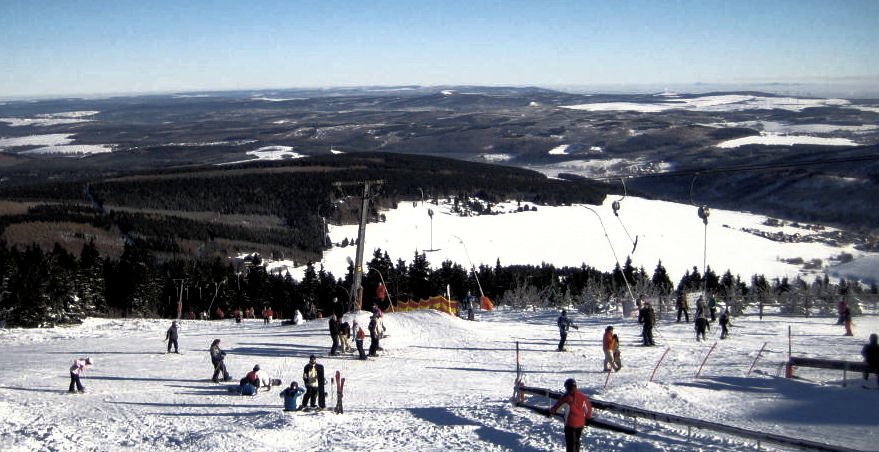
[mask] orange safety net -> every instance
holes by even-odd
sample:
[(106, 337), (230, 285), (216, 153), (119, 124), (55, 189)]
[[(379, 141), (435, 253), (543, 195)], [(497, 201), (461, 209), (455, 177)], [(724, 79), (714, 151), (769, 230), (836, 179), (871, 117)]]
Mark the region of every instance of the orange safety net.
[(438, 296), (423, 300), (417, 301), (409, 300), (411, 301), (397, 303), (396, 308), (397, 312), (403, 312), (407, 311), (432, 309), (452, 315), (456, 315), (458, 304), (458, 302), (453, 300), (449, 300), (442, 296)]
[(489, 311), (493, 310), (494, 307), (492, 301), (486, 296), (482, 296), (480, 300), (481, 300), (481, 309)]

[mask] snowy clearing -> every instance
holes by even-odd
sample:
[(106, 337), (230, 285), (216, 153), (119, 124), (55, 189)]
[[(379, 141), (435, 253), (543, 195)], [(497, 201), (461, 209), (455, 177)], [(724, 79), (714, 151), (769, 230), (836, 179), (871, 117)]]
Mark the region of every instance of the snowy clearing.
[(106, 153), (113, 152), (113, 148), (108, 145), (57, 145), (55, 146), (46, 146), (21, 152), (21, 154), (36, 155), (60, 155), (64, 156), (75, 157), (93, 154)]
[(781, 109), (793, 111), (801, 111), (806, 108), (828, 106), (849, 106), (850, 102), (843, 99), (825, 99), (757, 96), (749, 95), (729, 95), (705, 96), (690, 98), (670, 98), (666, 96), (656, 95), (657, 103), (614, 102), (581, 104), (577, 105), (561, 106), (563, 108), (591, 111), (615, 111), (660, 112), (675, 109), (681, 109), (697, 111), (712, 111), (716, 112), (731, 111), (739, 111), (757, 109)]
[(858, 143), (846, 138), (831, 138), (802, 135), (785, 135), (773, 133), (762, 132), (760, 136), (749, 136), (725, 141), (715, 145), (720, 148), (735, 148), (748, 145), (772, 145), (791, 146), (800, 144), (809, 145), (838, 146), (858, 146)]
[[(770, 278), (802, 275), (808, 282), (823, 274), (822, 270), (803, 270), (800, 266), (787, 263), (782, 259), (819, 259), (828, 264), (842, 253), (851, 253), (855, 261), (863, 257), (878, 255), (859, 251), (850, 245), (839, 247), (817, 241), (804, 240), (816, 232), (800, 227), (764, 225), (765, 216), (712, 208), (707, 233), (695, 206), (627, 196), (621, 203), (619, 217), (615, 217), (611, 205), (617, 197), (608, 197), (602, 206), (590, 206), (599, 216), (581, 206), (552, 207), (540, 206), (534, 211), (467, 217), (452, 215), (449, 204), (443, 202), (439, 205), (401, 202), (396, 209), (384, 212), (387, 222), (368, 224), (365, 242), (365, 261), (369, 261), (376, 247), (388, 253), (392, 260), (401, 259), (411, 263), (415, 253), (435, 249), (427, 254), (428, 261), (435, 268), (447, 259), (469, 268), (471, 264), (494, 266), (499, 259), (502, 265), (552, 263), (557, 266), (579, 266), (585, 264), (603, 271), (611, 271), (616, 263), (615, 256), (623, 264), (630, 254), (635, 267), (643, 266), (650, 275), (660, 259), (674, 282), (695, 266), (702, 271), (704, 236), (708, 238), (706, 259), (709, 266), (720, 275), (728, 269), (746, 279), (756, 273)], [(320, 263), (338, 278), (347, 272), (347, 260), (354, 257), (355, 246), (333, 248), (325, 252)], [(329, 226), (329, 234), (333, 243), (357, 239), (357, 225)], [(290, 261), (265, 261), (271, 271), (286, 270), (299, 281), (306, 267), (293, 267)], [(866, 281), (879, 281), (879, 267), (854, 267), (863, 273), (845, 273), (840, 276)], [(782, 233), (789, 237), (797, 233), (803, 240), (799, 242), (772, 241), (745, 229), (767, 235)], [(517, 209), (516, 203), (501, 205), (497, 210), (508, 213)], [(639, 237), (635, 253), (626, 229), (632, 238)], [(435, 211), (431, 225), (428, 209)], [(605, 238), (602, 222), (610, 238)]]
[(73, 134), (60, 133), (62, 134), (52, 134), (34, 135), (19, 137), (0, 138), (0, 149), (16, 147), (35, 146), (58, 146), (73, 143), (74, 139), (72, 138)]
[[(563, 449), (562, 423), (510, 405), (515, 374), (515, 342), (519, 341), (526, 384), (559, 390), (565, 378), (577, 378), (581, 391), (596, 399), (745, 428), (864, 450), (873, 449), (878, 437), (879, 391), (873, 378), (865, 390), (859, 375), (848, 374), (848, 387), (842, 387), (842, 372), (797, 369), (798, 381), (777, 376), (787, 356), (787, 330), (793, 330), (793, 355), (860, 361), (859, 352), (870, 332), (879, 330), (879, 316), (856, 317), (855, 337), (844, 337), (832, 317), (794, 318), (749, 315), (733, 319), (730, 339), (719, 341), (698, 379), (695, 375), (719, 333), (713, 325), (708, 342), (695, 342), (691, 323), (676, 323), (667, 315), (657, 323), (657, 347), (638, 346), (640, 329), (634, 320), (616, 316), (571, 314), (579, 329), (570, 331), (566, 353), (557, 353), (556, 311), (510, 311), (478, 312), (474, 323), (434, 311), (384, 314), (388, 333), (379, 356), (362, 362), (350, 354), (326, 356), (330, 345), (325, 318), (294, 327), (260, 321), (184, 321), (180, 329), (181, 355), (165, 354), (164, 335), (170, 320), (88, 319), (84, 325), (54, 329), (0, 330), (0, 377), (6, 383), (0, 387), (0, 434), (6, 451), (63, 450), (245, 451), (264, 450), (317, 451), (554, 451)], [(214, 385), (207, 349), (213, 338), (220, 338), (230, 373), (236, 380), (258, 363), (268, 376), (302, 382), (302, 369), (311, 354), (318, 355), (328, 377), (338, 369), (345, 378), (344, 414), (283, 412), (277, 388), (251, 396), (232, 395), (225, 389), (238, 382)], [(696, 429), (689, 440), (686, 428), (641, 419), (637, 421), (596, 410), (595, 417), (637, 428), (639, 435), (629, 436), (588, 427), (583, 436), (584, 451), (754, 451), (756, 442)], [(623, 369), (617, 373), (602, 373), (601, 334), (610, 323), (621, 338)], [(71, 360), (87, 356), (96, 361), (85, 373), (86, 394), (67, 394)], [(764, 343), (769, 343), (749, 376), (747, 372)], [(548, 400), (529, 395), (528, 402), (548, 407)], [(668, 347), (670, 351), (650, 382), (654, 367)], [(335, 392), (328, 387), (327, 407), (335, 407)], [(759, 450), (781, 450), (764, 441)], [(368, 313), (355, 315), (364, 324)]]
[(101, 113), (98, 111), (71, 111), (65, 112), (37, 115), (33, 118), (0, 118), (0, 122), (7, 122), (11, 127), (32, 126), (46, 126), (87, 122), (91, 122), (93, 120), (83, 118)]

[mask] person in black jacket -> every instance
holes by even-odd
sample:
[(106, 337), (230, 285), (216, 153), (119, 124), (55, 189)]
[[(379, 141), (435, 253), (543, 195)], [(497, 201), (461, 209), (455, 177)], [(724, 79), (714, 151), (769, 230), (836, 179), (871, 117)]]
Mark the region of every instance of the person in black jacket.
[(172, 344), (174, 348), (174, 353), (179, 353), (178, 346), (178, 326), (176, 321), (173, 321), (171, 327), (167, 330), (165, 339), (168, 343), (167, 348), (167, 353), (171, 353)]
[(220, 339), (214, 339), (211, 345), (210, 350), (211, 361), (214, 367), (214, 372), (212, 378), (212, 382), (219, 383), (218, 378), (221, 372), (225, 381), (231, 380), (231, 377), (227, 371), (224, 360), (226, 353), (220, 349)]
[(368, 327), (369, 332), (371, 341), (370, 342), (369, 352), (368, 356), (376, 357), (379, 349), (380, 332), (378, 328), (378, 317), (374, 315), (370, 317), (370, 321)]
[(709, 323), (707, 319), (704, 315), (699, 315), (695, 320), (695, 325), (696, 337), (697, 341), (706, 340), (706, 331), (710, 330)]
[(337, 351), (340, 345), (340, 324), (335, 314), (332, 314), (329, 319), (328, 326), (332, 341), (332, 345), (331, 350), (329, 354), (332, 356), (336, 356), (338, 354)]
[(325, 409), (325, 395), (324, 366), (317, 363), (315, 355), (311, 355), (309, 362), (305, 367), (303, 373), (303, 378), (306, 388), (306, 393), (303, 400), (301, 408), (316, 408), (316, 402), (320, 409)]
[(654, 346), (655, 344), (653, 337), (653, 330), (655, 323), (655, 312), (649, 302), (644, 302), (643, 306), (639, 312), (638, 322), (643, 325), (642, 331), (643, 345), (646, 346)]
[(866, 364), (870, 367), (869, 371), (863, 374), (865, 380), (868, 380), (870, 373), (875, 373), (877, 377), (877, 389), (879, 389), (879, 336), (874, 333), (869, 336), (869, 343), (864, 346), (861, 353), (864, 358)]

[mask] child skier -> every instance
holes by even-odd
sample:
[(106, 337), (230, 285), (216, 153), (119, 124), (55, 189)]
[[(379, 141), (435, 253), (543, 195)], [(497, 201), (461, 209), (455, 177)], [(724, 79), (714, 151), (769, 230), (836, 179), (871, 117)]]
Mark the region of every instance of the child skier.
[(618, 348), (612, 326), (607, 326), (602, 341), (602, 347), (604, 355), (603, 371), (610, 372), (611, 370), (618, 371), (619, 369), (616, 364), (616, 361), (614, 357), (614, 350)]
[(613, 357), (614, 362), (616, 366), (616, 371), (619, 371), (622, 366), (621, 361), (620, 343), (617, 334), (613, 334), (612, 338), (614, 342)]
[(720, 339), (724, 339), (727, 338), (729, 333), (728, 329), (731, 325), (729, 318), (729, 310), (727, 306), (724, 311), (719, 318), (719, 323), (722, 329), (721, 332)]
[(254, 366), (253, 370), (245, 375), (240, 381), (239, 393), (242, 395), (256, 395), (258, 392), (260, 387), (265, 386), (269, 386), (264, 380), (262, 376), (260, 367), (258, 364)]
[(215, 383), (219, 383), (218, 378), (221, 372), (223, 375), (224, 381), (228, 381), (232, 378), (227, 371), (224, 361), (226, 353), (220, 349), (220, 339), (214, 339), (209, 350), (211, 358), (211, 361), (214, 367), (214, 372), (211, 380)]
[(709, 323), (707, 319), (706, 319), (704, 315), (701, 315), (696, 318), (695, 322), (695, 326), (696, 336), (697, 341), (706, 340), (706, 331), (710, 329)]
[(173, 321), (171, 326), (167, 331), (165, 340), (168, 342), (167, 347), (167, 353), (171, 353), (172, 344), (174, 348), (174, 353), (179, 353), (178, 346), (178, 326), (176, 321)]
[(284, 411), (296, 411), (302, 407), (298, 407), (298, 400), (301, 395), (305, 393), (305, 389), (299, 387), (297, 381), (292, 381), (289, 387), (281, 391), (280, 397), (284, 399)]
[(92, 365), (94, 361), (89, 357), (88, 357), (75, 360), (70, 368), (70, 377), (71, 379), (68, 392), (73, 393), (77, 392), (84, 393), (85, 389), (81, 382), (81, 377), (87, 367)]
[(365, 333), (356, 320), (353, 323), (353, 327), (352, 329), (355, 333), (355, 344), (358, 351), (360, 361), (361, 360), (366, 360), (367, 358), (363, 346), (365, 335)]

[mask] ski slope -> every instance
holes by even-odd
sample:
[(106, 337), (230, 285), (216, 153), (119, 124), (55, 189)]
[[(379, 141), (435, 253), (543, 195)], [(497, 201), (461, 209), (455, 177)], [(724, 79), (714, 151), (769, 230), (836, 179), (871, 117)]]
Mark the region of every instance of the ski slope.
[[(870, 332), (879, 331), (879, 316), (856, 317), (855, 337), (846, 337), (831, 317), (794, 318), (745, 316), (733, 319), (732, 337), (719, 343), (697, 379), (697, 368), (720, 332), (714, 324), (707, 342), (695, 343), (692, 326), (666, 317), (659, 320), (655, 347), (637, 346), (640, 330), (634, 320), (612, 315), (587, 316), (575, 312), (572, 316), (580, 329), (571, 331), (566, 353), (557, 353), (556, 311), (511, 311), (478, 312), (474, 323), (433, 311), (385, 313), (388, 334), (380, 357), (363, 362), (350, 355), (330, 358), (326, 319), (295, 326), (249, 319), (238, 325), (230, 321), (183, 321), (180, 330), (181, 355), (165, 354), (164, 335), (171, 321), (148, 319), (89, 319), (81, 326), (47, 329), (0, 329), (0, 443), (5, 451), (57, 450), (249, 451), (260, 450), (321, 451), (551, 451), (563, 449), (562, 423), (510, 405), (515, 372), (515, 342), (519, 341), (526, 384), (560, 390), (565, 378), (576, 377), (583, 392), (606, 401), (864, 450), (874, 450), (879, 436), (879, 391), (874, 378), (864, 390), (859, 375), (849, 375), (849, 387), (841, 387), (842, 372), (799, 369), (800, 381), (776, 376), (787, 355), (787, 329), (792, 328), (794, 355), (856, 360)], [(221, 338), (229, 370), (236, 380), (258, 363), (269, 376), (299, 381), (310, 354), (317, 354), (329, 377), (338, 369), (346, 377), (344, 413), (284, 413), (277, 388), (252, 397), (231, 395), (225, 385), (209, 382), (212, 370), (207, 350), (213, 338)], [(583, 437), (584, 450), (619, 451), (755, 451), (755, 442), (695, 429), (689, 442), (684, 427), (618, 418), (596, 411), (596, 415), (638, 428), (637, 437), (588, 428)], [(624, 368), (608, 377), (602, 370), (601, 335), (607, 324), (614, 324), (621, 339)], [(88, 356), (96, 361), (84, 378), (86, 394), (67, 394), (68, 368), (74, 358)], [(765, 341), (768, 348), (748, 378), (746, 372)], [(648, 380), (661, 354), (671, 349), (652, 382)], [(530, 396), (529, 402), (545, 405), (549, 402)], [(368, 314), (360, 311), (356, 316), (364, 325)], [(331, 390), (326, 405), (335, 406)], [(760, 450), (778, 450), (763, 443)]]

